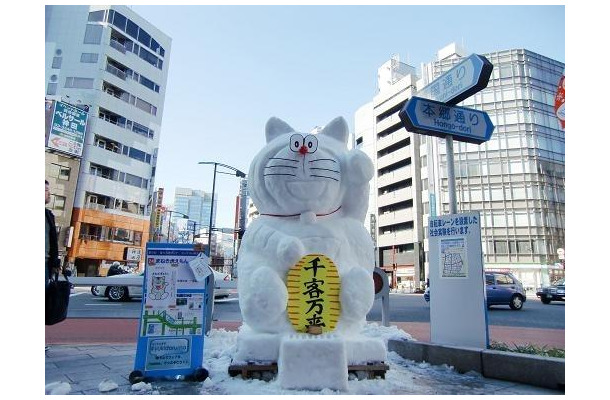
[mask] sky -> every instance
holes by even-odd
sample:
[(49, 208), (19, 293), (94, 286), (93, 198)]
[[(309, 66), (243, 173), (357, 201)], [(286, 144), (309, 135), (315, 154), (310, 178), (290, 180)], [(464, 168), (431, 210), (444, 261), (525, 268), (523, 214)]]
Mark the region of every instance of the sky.
[[(391, 6), (354, 5), (322, 6), (284, 6), (130, 5), (133, 10), (169, 36), (172, 40), (155, 186), (165, 188), (164, 203), (173, 203), (175, 187), (185, 187), (212, 192), (213, 165), (197, 165), (200, 161), (224, 163), (247, 173), (252, 159), (264, 145), (264, 127), (270, 116), (281, 118), (298, 131), (308, 132), (316, 126), (323, 126), (337, 116), (344, 116), (353, 134), (355, 111), (373, 99), (377, 89), (377, 69), (394, 54), (420, 71), (421, 63), (435, 61), (437, 51), (454, 41), (466, 48), (467, 54), (478, 54), (515, 48), (524, 48), (565, 63), (565, 7), (560, 5), (534, 6), (397, 5)], [(217, 173), (215, 195), (218, 199), (216, 227), (233, 227), (235, 198), (238, 194), (239, 178)]]

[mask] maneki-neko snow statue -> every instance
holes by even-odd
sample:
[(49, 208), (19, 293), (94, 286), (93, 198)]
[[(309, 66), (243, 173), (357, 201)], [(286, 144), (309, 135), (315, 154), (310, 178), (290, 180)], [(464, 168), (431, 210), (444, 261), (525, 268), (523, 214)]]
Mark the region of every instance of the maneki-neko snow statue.
[[(238, 338), (235, 363), (277, 363), (279, 380), (285, 388), (344, 388), (347, 383), (347, 366), (386, 361), (386, 349), (382, 340), (363, 337), (361, 333), (374, 300), (373, 270), (374, 266), (374, 244), (363, 223), (368, 205), (369, 184), (374, 172), (372, 162), (362, 151), (347, 149), (348, 129), (345, 119), (338, 117), (316, 134), (299, 133), (279, 118), (271, 118), (266, 125), (266, 145), (252, 161), (248, 177), (249, 193), (260, 214), (248, 227), (242, 241), (237, 262), (239, 299), (243, 322)], [(316, 368), (324, 373), (311, 374)]]

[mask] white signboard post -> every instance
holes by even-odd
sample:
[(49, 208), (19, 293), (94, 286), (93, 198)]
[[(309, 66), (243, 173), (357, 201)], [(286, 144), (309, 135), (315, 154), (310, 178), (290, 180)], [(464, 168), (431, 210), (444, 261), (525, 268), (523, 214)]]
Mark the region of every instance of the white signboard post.
[(419, 97), (411, 97), (398, 114), (406, 130), (421, 134), (445, 138), (449, 208), (449, 215), (435, 216), (431, 206), (429, 222), (429, 262), (431, 342), (440, 344), (486, 348), (488, 344), (488, 333), (485, 300), (485, 286), (481, 245), (480, 216), (478, 212), (457, 214), (453, 149), (453, 137), (460, 141), (481, 144), (490, 139), (494, 126), (486, 112), (454, 105), (486, 87), (494, 67), (484, 56), (473, 54), (417, 92)]
[(489, 333), (486, 319), (485, 286), (482, 258), (480, 215), (476, 212), (444, 215), (430, 218), (428, 229), (429, 236), (430, 284), (430, 314), (431, 342), (446, 345), (486, 348), (489, 343)]

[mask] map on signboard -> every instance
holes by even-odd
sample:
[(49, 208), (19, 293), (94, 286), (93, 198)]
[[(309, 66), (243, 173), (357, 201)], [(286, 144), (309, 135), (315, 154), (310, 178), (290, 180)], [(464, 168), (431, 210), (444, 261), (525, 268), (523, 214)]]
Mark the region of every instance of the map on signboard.
[(466, 253), (466, 238), (453, 238), (451, 239), (442, 239), (440, 243), (440, 266), (441, 278), (464, 278), (468, 277), (468, 265)]
[(142, 316), (142, 329), (141, 336), (172, 336), (199, 335), (203, 335), (203, 325), (204, 299), (202, 295), (194, 294), (187, 294), (183, 295), (178, 295), (175, 300), (175, 305), (164, 310), (146, 310)]

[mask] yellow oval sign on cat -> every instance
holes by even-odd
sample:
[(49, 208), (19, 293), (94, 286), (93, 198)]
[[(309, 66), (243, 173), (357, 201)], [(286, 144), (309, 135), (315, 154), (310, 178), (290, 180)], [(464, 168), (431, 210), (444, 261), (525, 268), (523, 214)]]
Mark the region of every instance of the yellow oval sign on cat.
[(309, 254), (302, 257), (289, 271), (287, 275), (288, 301), (287, 312), (292, 325), (297, 332), (312, 332), (316, 331), (327, 332), (333, 331), (339, 318), (341, 308), (339, 296), (340, 292), (340, 278), (336, 266), (330, 258), (322, 254)]

